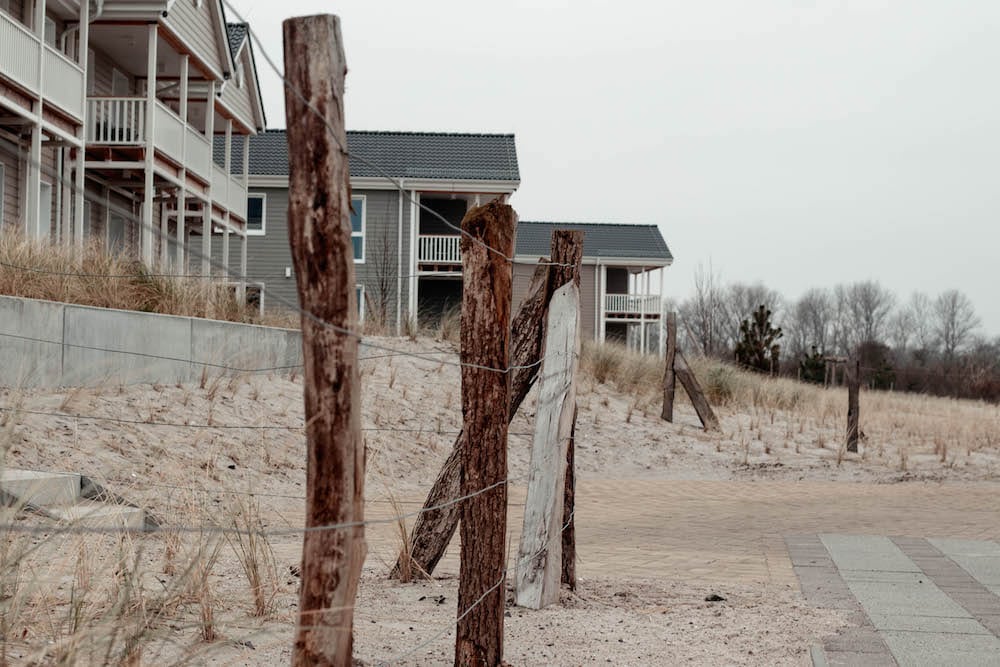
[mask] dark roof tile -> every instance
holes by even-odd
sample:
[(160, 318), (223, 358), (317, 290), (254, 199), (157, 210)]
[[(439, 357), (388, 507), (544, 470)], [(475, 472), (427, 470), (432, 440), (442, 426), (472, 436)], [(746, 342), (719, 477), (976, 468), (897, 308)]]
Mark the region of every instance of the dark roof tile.
[(647, 259), (658, 262), (672, 262), (673, 257), (657, 226), (646, 224), (574, 223), (520, 221), (517, 228), (516, 254), (520, 256), (544, 257), (550, 254), (552, 232), (557, 229), (579, 230), (584, 232), (584, 256), (588, 258), (617, 259)]

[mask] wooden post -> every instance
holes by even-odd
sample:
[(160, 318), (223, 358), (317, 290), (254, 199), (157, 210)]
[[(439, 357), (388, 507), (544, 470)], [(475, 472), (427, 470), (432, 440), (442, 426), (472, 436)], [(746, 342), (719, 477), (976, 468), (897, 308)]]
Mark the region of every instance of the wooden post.
[(456, 634), (455, 665), (496, 667), (502, 664), (505, 597), (505, 558), (507, 502), (507, 439), (510, 398), (510, 324), (512, 289), (512, 264), (508, 258), (513, 255), (516, 215), (511, 207), (496, 200), (470, 210), (462, 221), (461, 251), (463, 267), (463, 289), (461, 323), (462, 396), (463, 430), (467, 435), (462, 452), (462, 495), (477, 494), (461, 503), (461, 555), (458, 600), (459, 617)]
[(845, 366), (845, 373), (848, 386), (847, 442), (846, 447), (848, 452), (857, 452), (859, 435), (859, 401), (860, 379), (860, 357), (851, 364)]
[[(557, 231), (553, 234), (552, 262), (565, 266), (550, 266), (545, 261), (537, 267), (529, 287), (528, 295), (522, 303), (512, 324), (512, 349), (510, 366), (517, 367), (512, 373), (511, 399), (508, 422), (512, 419), (537, 378), (548, 304), (554, 290), (579, 275), (579, 266), (582, 259), (583, 233)], [(459, 506), (447, 502), (460, 496), (461, 452), (465, 444), (466, 435), (464, 430), (457, 437), (451, 454), (445, 462), (425, 500), (424, 510), (418, 517), (411, 532), (410, 557), (416, 571), (431, 574), (445, 551), (459, 523)], [(572, 518), (573, 446), (568, 447), (567, 498), (564, 505)], [(564, 531), (563, 560), (576, 558), (573, 526), (571, 522)], [(389, 576), (398, 578), (401, 564), (397, 562)]]
[[(299, 297), (304, 312), (302, 319), (307, 460), (306, 481), (306, 531), (304, 535), (298, 624), (292, 660), (293, 665), (351, 665), (353, 612), (365, 550), (363, 520), (364, 445), (360, 433), (360, 385), (358, 375), (358, 336), (346, 332), (357, 328), (354, 268), (350, 220), (350, 189), (343, 110), (345, 66), (339, 22), (336, 16), (323, 15), (289, 19), (283, 23), (285, 70), (288, 81), (285, 97), (289, 150), (289, 236)], [(340, 523), (353, 523), (350, 527), (333, 530), (315, 528)], [(299, 91), (323, 116), (316, 115), (294, 91)]]
[[(575, 436), (576, 411), (574, 395), (574, 407), (569, 439), (566, 446), (563, 509), (564, 520), (561, 525), (562, 531), (561, 538), (562, 582), (574, 591), (576, 587), (575, 510)], [(556, 290), (571, 282), (580, 290), (581, 284), (580, 271), (584, 247), (584, 235), (583, 231), (554, 230), (551, 244), (551, 258), (553, 268), (549, 294), (553, 296)]]
[(674, 367), (677, 378), (681, 383), (690, 398), (705, 431), (716, 431), (720, 429), (720, 425), (695, 376), (686, 362), (679, 350), (676, 354)]
[(673, 408), (676, 384), (676, 377), (674, 369), (676, 350), (676, 313), (670, 311), (667, 315), (666, 324), (666, 338), (665, 369), (663, 381), (663, 403), (661, 417), (664, 421), (673, 422)]
[(518, 605), (538, 609), (558, 601), (562, 571), (562, 529), (564, 518), (565, 478), (568, 465), (566, 453), (573, 431), (576, 408), (576, 378), (580, 348), (579, 322), (580, 318), (580, 289), (571, 281), (555, 292), (550, 303), (538, 397), (525, 512), (516, 570), (515, 599)]

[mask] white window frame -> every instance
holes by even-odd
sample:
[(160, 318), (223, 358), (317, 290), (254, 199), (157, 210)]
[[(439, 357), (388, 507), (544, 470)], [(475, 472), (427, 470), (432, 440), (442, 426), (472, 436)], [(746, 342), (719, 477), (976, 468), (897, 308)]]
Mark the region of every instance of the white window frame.
[(366, 195), (356, 194), (351, 195), (351, 204), (353, 208), (354, 199), (361, 199), (361, 228), (360, 232), (354, 232), (352, 226), (352, 256), (353, 254), (353, 237), (360, 237), (362, 246), (361, 258), (354, 258), (354, 264), (364, 264), (366, 256), (366, 229), (367, 223), (366, 219), (367, 211), (367, 199)]
[(365, 289), (363, 284), (356, 284), (356, 296), (358, 300), (358, 311), (359, 323), (363, 323), (365, 318)]
[[(266, 233), (266, 218), (267, 194), (264, 192), (247, 192), (247, 198), (259, 198), (262, 200), (261, 207), (261, 226), (260, 230), (251, 230), (249, 227), (249, 220), (247, 220), (247, 225), (246, 232), (248, 236), (264, 236)], [(249, 213), (247, 217), (249, 218)]]

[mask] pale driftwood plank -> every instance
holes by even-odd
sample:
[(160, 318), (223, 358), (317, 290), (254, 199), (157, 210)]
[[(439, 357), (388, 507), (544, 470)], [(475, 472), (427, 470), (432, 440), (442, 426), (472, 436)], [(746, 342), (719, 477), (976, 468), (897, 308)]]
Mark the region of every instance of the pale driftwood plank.
[(550, 303), (546, 333), (544, 361), (540, 376), (535, 426), (524, 520), (516, 571), (515, 600), (518, 605), (538, 609), (558, 601), (562, 570), (562, 532), (567, 445), (572, 434), (576, 400), (576, 376), (580, 346), (579, 324), (580, 298), (578, 286), (571, 282), (555, 291)]

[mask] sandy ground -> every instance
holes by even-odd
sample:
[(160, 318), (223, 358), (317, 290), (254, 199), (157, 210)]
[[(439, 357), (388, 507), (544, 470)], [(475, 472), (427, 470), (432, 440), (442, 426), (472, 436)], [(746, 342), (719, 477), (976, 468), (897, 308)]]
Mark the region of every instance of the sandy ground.
[[(4, 392), (0, 405), (24, 409), (0, 433), (9, 467), (84, 473), (154, 513), (166, 526), (227, 524), (253, 493), (266, 529), (301, 526), (305, 449), (302, 431), (301, 379), (272, 376), (210, 377), (204, 385), (105, 386), (58, 392)], [(940, 448), (905, 436), (895, 440), (870, 432), (860, 454), (838, 454), (839, 415), (720, 410), (722, 434), (703, 434), (688, 403), (679, 403), (674, 425), (660, 421), (657, 410), (585, 378), (580, 389), (577, 440), (577, 472), (581, 479), (721, 480), (786, 479), (894, 482), (909, 479), (991, 480), (1000, 474), (1000, 444), (979, 445), (941, 457)], [(511, 608), (506, 631), (506, 657), (513, 665), (643, 664), (806, 664), (809, 644), (849, 623), (841, 614), (806, 608), (796, 587), (734, 583), (719, 591), (727, 601), (704, 602), (716, 584), (665, 579), (637, 580), (603, 572), (586, 575), (577, 595), (565, 594), (559, 606), (537, 612)], [(370, 349), (363, 351), (364, 433), (368, 448), (367, 515), (389, 517), (399, 508), (414, 511), (450, 450), (461, 420), (459, 375), (453, 351), (440, 341), (384, 339), (377, 344), (434, 356), (420, 359)], [(299, 562), (299, 537), (272, 538), (276, 578), (273, 610), (264, 621), (251, 617), (248, 585), (231, 545), (222, 544), (209, 580), (221, 640), (205, 644), (198, 639), (198, 593), (185, 590), (171, 615), (156, 616), (144, 656), (149, 665), (186, 659), (195, 664), (264, 664), (288, 658), (299, 581), (288, 570)], [(406, 585), (384, 580), (399, 539), (390, 524), (374, 529), (356, 616), (356, 655), (368, 665), (407, 654), (400, 664), (450, 664), (457, 583), (454, 568), (442, 566), (435, 581)], [(61, 610), (79, 574), (84, 553), (94, 580), (93, 615), (100, 616), (110, 595), (97, 581), (117, 549), (137, 558), (135, 570), (163, 600), (180, 574), (166, 575), (170, 535), (162, 532), (124, 545), (104, 536), (79, 537), (77, 546), (68, 549), (63, 538), (31, 538), (42, 545), (32, 555), (35, 590), (9, 629), (24, 628), (16, 652), (31, 652), (67, 633), (63, 621), (43, 623), (39, 604)], [(509, 465), (512, 484), (523, 484), (529, 454), (534, 398), (530, 397), (511, 426)], [(173, 560), (181, 564), (206, 537), (188, 534), (175, 539)], [(60, 557), (47, 560), (43, 575), (37, 560), (51, 549)], [(122, 423), (88, 419), (107, 416)], [(83, 416), (54, 416), (29, 411)]]

